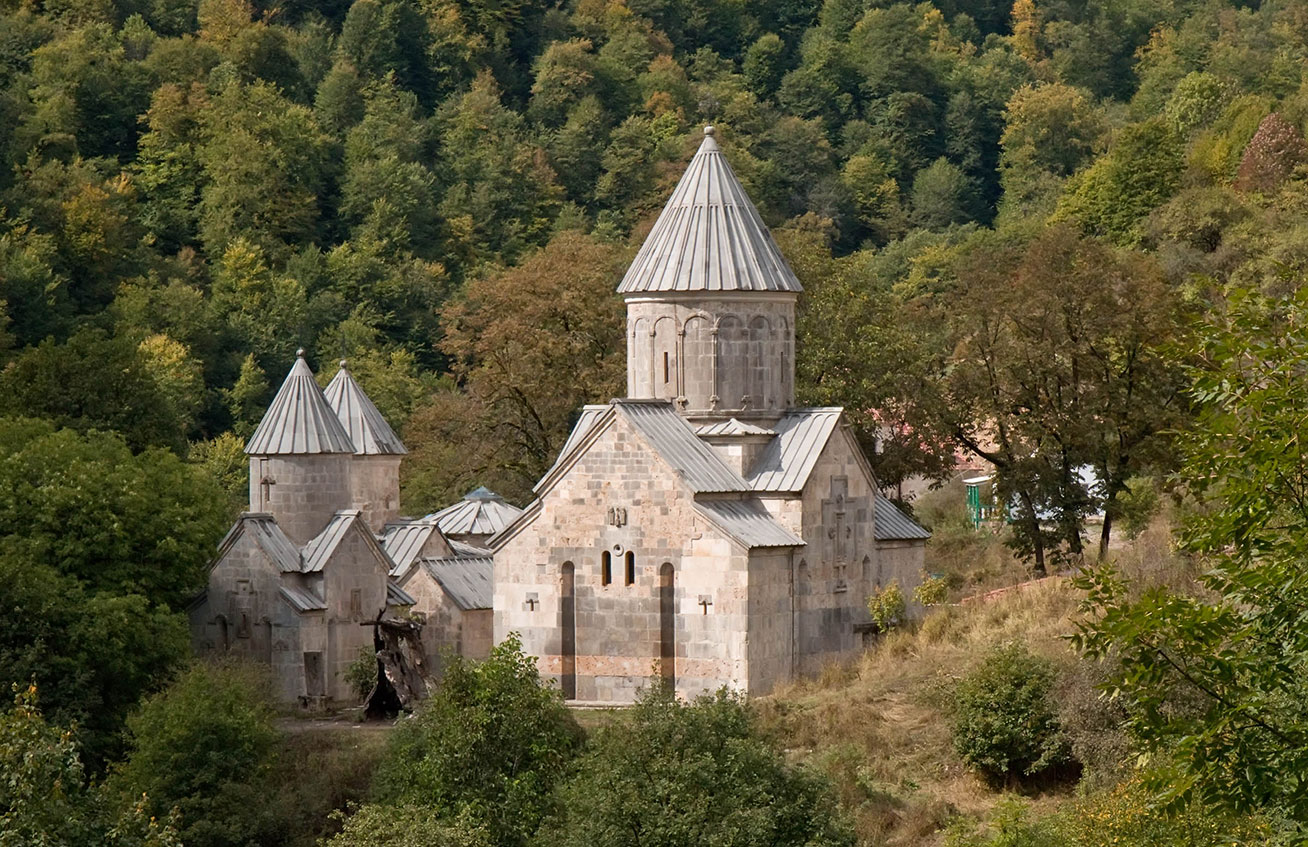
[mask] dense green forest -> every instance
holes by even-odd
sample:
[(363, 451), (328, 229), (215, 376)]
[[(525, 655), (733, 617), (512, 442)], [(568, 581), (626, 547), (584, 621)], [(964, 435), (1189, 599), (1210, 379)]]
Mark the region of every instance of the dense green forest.
[[(1115, 527), (1135, 530), (1162, 501), (1181, 505), (1188, 580), (1144, 587), (1108, 567), (1080, 577), (1086, 610), (1076, 647), (1103, 659), (1158, 810), (1217, 809), (1246, 826), (1300, 827), (1308, 818), (1303, 609), (1308, 375), (1308, 6), (1296, 0), (937, 0), (559, 0), (285, 0), (0, 0), (0, 681), (14, 685), (14, 706), (0, 718), (0, 844), (226, 845), (294, 843), (291, 823), (256, 802), (278, 778), (271, 718), (237, 671), (189, 666), (184, 609), (226, 524), (246, 500), (243, 444), (301, 346), (326, 380), (342, 357), (412, 449), (404, 470), (404, 511), (421, 515), (483, 483), (520, 502), (553, 459), (580, 406), (622, 393), (624, 316), (614, 286), (709, 124), (804, 284), (797, 365), (801, 401), (846, 406), (888, 491), (912, 475), (946, 476), (957, 454), (981, 454), (998, 469), (999, 497), (1013, 505), (1008, 543), (1037, 573), (1109, 555)], [(392, 814), (362, 809), (336, 843), (371, 843), (402, 812), (418, 843), (523, 844), (539, 829), (546, 843), (602, 843), (631, 819), (595, 807), (597, 772), (637, 780), (666, 749), (672, 802), (697, 803), (690, 744), (743, 752), (722, 762), (723, 814), (749, 817), (748, 785), (767, 785), (786, 801), (753, 821), (775, 843), (850, 843), (819, 787), (760, 740), (745, 706), (723, 700), (683, 706), (653, 696), (633, 720), (650, 745), (627, 750), (618, 729), (583, 744), (527, 677), (505, 710), (535, 704), (548, 743), (514, 826), (475, 817), (504, 800), (494, 765), (471, 787), (438, 756), (411, 774), (446, 804), (424, 807), (392, 779)], [(323, 787), (319, 819), (349, 797)], [(1102, 511), (1097, 554), (1085, 518)], [(1013, 659), (1034, 684), (1048, 675)], [(570, 814), (592, 829), (561, 829)]]

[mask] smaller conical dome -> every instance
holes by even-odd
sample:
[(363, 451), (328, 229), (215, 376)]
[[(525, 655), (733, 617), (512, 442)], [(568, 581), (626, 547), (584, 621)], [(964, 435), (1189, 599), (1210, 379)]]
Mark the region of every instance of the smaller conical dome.
[(298, 350), (296, 361), (253, 435), (245, 447), (245, 452), (250, 455), (316, 454), (355, 453), (355, 447), (348, 434), (327, 402), (304, 358), (304, 350)]
[(338, 373), (324, 391), (325, 399), (345, 428), (359, 455), (402, 455), (407, 453), (407, 449), (376, 407), (347, 369), (346, 362), (342, 359)]
[(617, 289), (622, 295), (655, 292), (800, 292), (802, 288), (715, 140), (712, 126), (705, 128), (705, 138)]

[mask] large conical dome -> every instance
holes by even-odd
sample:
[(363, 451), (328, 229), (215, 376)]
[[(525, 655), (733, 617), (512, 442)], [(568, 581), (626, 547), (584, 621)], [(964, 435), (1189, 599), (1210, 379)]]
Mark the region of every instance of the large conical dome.
[(402, 455), (407, 453), (406, 448), (377, 408), (346, 367), (346, 362), (342, 359), (339, 371), (324, 391), (325, 399), (345, 428), (359, 455)]
[(713, 127), (706, 127), (704, 140), (618, 288), (621, 294), (638, 294), (644, 292), (800, 292), (802, 288), (715, 141)]
[(316, 454), (355, 453), (355, 447), (348, 434), (325, 398), (304, 358), (304, 350), (299, 350), (295, 363), (244, 450), (248, 455), (265, 456), (292, 454)]

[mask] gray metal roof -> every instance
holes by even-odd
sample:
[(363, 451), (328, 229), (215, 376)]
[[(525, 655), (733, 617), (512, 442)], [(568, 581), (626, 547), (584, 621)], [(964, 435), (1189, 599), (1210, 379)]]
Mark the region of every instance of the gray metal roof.
[(716, 142), (712, 127), (705, 127), (705, 137), (617, 290), (625, 295), (646, 292), (715, 291), (801, 292), (802, 288)]
[(416, 605), (417, 600), (410, 595), (394, 582), (388, 580), (387, 587), (387, 604), (390, 606), (411, 606)]
[(280, 595), (298, 612), (319, 611), (328, 609), (326, 602), (311, 592), (301, 588), (290, 586), (281, 586), (279, 590)]
[(491, 609), (493, 594), (493, 559), (489, 557), (458, 557), (439, 559), (423, 559), (422, 564), (454, 602), (463, 610)]
[(697, 437), (693, 429), (673, 408), (670, 402), (659, 400), (614, 400), (612, 404), (647, 440), (655, 451), (670, 464), (695, 493), (741, 492), (750, 491), (749, 485), (719, 457), (713, 449)]
[(245, 513), (240, 516), (219, 545), (220, 555), (242, 534), (248, 534), (259, 548), (276, 566), (281, 573), (299, 572), (301, 567), (301, 556), (298, 548), (285, 534), (271, 514), (265, 513)]
[(415, 560), (421, 556), (433, 533), (439, 534), (439, 529), (432, 515), (421, 519), (388, 523), (384, 526), (380, 544), (394, 564), (392, 575), (398, 576), (404, 574)]
[(775, 431), (744, 422), (733, 417), (729, 420), (699, 425), (696, 430), (697, 434), (702, 437), (743, 436), (767, 436), (776, 435)]
[(343, 510), (337, 512), (321, 533), (307, 543), (303, 549), (301, 572), (310, 573), (321, 571), (353, 527), (358, 524), (357, 529), (381, 564), (385, 564), (389, 572), (395, 568), (392, 561), (365, 524), (359, 510)]
[(456, 557), (476, 557), (491, 556), (491, 550), (487, 547), (460, 541), (453, 539), (447, 539), (449, 545), (451, 549)]
[(707, 500), (695, 502), (695, 508), (747, 548), (803, 546), (805, 542), (776, 521), (762, 504), (754, 500)]
[(399, 438), (373, 403), (347, 369), (345, 360), (341, 360), (340, 369), (324, 391), (324, 397), (345, 429), (358, 455), (403, 455), (408, 452)]
[(746, 475), (754, 490), (788, 492), (802, 490), (823, 449), (836, 429), (843, 411), (837, 407), (825, 408), (798, 409), (787, 412), (776, 424), (777, 437), (765, 448)]
[(318, 386), (300, 350), (295, 363), (245, 448), (246, 453), (252, 455), (317, 454), (355, 453), (355, 446)]
[(874, 500), (874, 535), (876, 541), (907, 540), (923, 540), (931, 537), (931, 533), (909, 517), (892, 502), (884, 497), (876, 496)]
[(442, 532), (448, 535), (493, 535), (501, 530), (520, 515), (522, 510), (506, 502), (503, 498), (482, 486), (465, 495), (462, 500), (431, 515), (438, 523)]

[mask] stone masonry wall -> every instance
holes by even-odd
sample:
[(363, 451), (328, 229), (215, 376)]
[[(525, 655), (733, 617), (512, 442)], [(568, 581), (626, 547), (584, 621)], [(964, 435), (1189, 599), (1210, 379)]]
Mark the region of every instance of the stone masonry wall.
[(323, 657), (327, 697), (342, 702), (353, 702), (358, 698), (345, 681), (345, 670), (358, 656), (361, 647), (372, 645), (372, 629), (359, 624), (372, 620), (386, 607), (387, 567), (374, 556), (371, 545), (353, 528), (338, 545), (334, 554), (323, 568), (323, 595), (326, 602), (327, 654)]
[(753, 293), (737, 297), (632, 296), (628, 298), (628, 398), (686, 399), (684, 410), (687, 415), (775, 416), (794, 404), (794, 295)]
[[(574, 565), (576, 699), (584, 701), (629, 703), (656, 670), (660, 653), (660, 569), (666, 562), (674, 568), (674, 633), (676, 690), (686, 697), (727, 685), (743, 690), (747, 684), (745, 662), (749, 556), (695, 511), (691, 494), (619, 414), (556, 486), (545, 492), (538, 516), (504, 544), (495, 554), (494, 638), (498, 643), (514, 631), (521, 635), (526, 652), (538, 656), (542, 674), (561, 683), (564, 669), (561, 590), (564, 563)], [(634, 579), (627, 585), (626, 553), (634, 554)], [(604, 584), (603, 553), (609, 553), (609, 584)]]
[(365, 520), (374, 533), (379, 533), (386, 522), (393, 520), (399, 515), (399, 470), (402, 457), (398, 455), (357, 455), (351, 458), (350, 474), (351, 496), (351, 507), (361, 511)]
[(279, 595), (281, 576), (275, 567), (249, 535), (243, 535), (211, 571), (205, 601), (189, 611), (194, 649), (201, 655), (229, 654), (270, 667), (276, 683), (278, 700), (292, 703), (304, 693), (301, 641), (301, 620)]
[(320, 532), (337, 511), (351, 507), (350, 464), (354, 456), (347, 454), (316, 454), (312, 455), (283, 455), (267, 457), (250, 456), (250, 511), (269, 512), (275, 516), (280, 527), (294, 543), (301, 546)]

